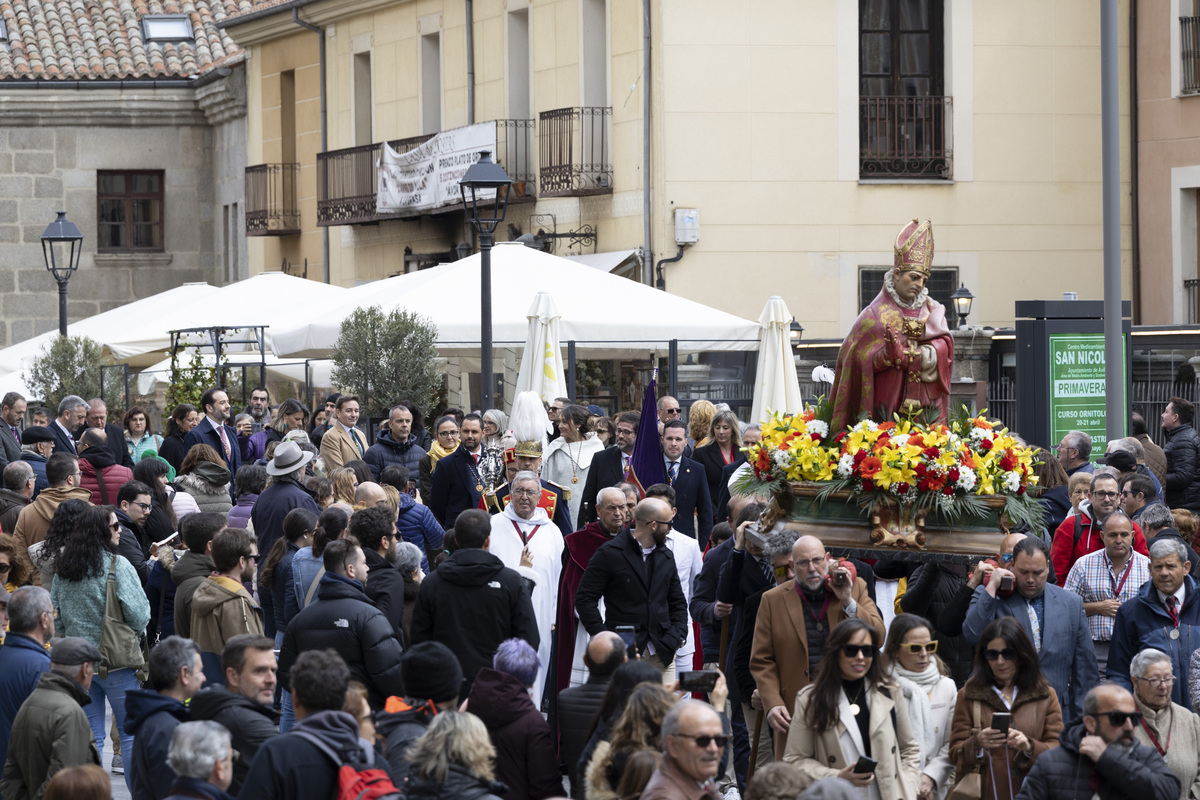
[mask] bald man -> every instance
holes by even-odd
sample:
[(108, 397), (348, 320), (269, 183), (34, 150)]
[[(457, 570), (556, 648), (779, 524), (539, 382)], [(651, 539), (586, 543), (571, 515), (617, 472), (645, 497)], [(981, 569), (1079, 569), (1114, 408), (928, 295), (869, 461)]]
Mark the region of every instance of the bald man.
[(387, 503), (387, 495), (380, 484), (368, 481), (359, 484), (355, 491), (355, 505), (361, 507), (371, 507)]
[[(822, 542), (814, 536), (801, 536), (793, 547), (790, 561), (795, 578), (764, 592), (759, 605), (750, 660), (750, 669), (758, 689), (767, 721), (776, 737), (776, 753), (783, 753), (796, 694), (813, 680), (831, 629), (844, 619), (856, 617), (866, 622), (878, 631), (881, 641), (885, 635), (884, 623), (878, 609), (868, 594), (863, 578), (854, 577), (827, 553)], [(797, 637), (797, 631), (805, 631), (805, 637)], [(832, 580), (827, 583), (826, 578), (832, 572)]]

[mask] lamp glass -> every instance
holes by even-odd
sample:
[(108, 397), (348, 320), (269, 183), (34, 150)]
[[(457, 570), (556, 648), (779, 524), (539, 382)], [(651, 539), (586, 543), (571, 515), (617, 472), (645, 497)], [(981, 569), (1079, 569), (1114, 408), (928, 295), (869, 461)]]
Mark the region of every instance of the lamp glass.
[(478, 232), (491, 235), (505, 217), (509, 186), (513, 183), (502, 167), (492, 160), (490, 151), (481, 151), (479, 160), (468, 169), (460, 182), (460, 192), (463, 204)]
[(82, 244), (83, 236), (75, 224), (66, 219), (66, 211), (59, 211), (55, 220), (47, 228), (41, 237), (45, 266), (58, 282), (65, 281), (77, 270), (82, 252)]
[(960, 288), (951, 295), (951, 299), (954, 303), (957, 314), (961, 317), (967, 317), (970, 313), (974, 297), (969, 290), (967, 290), (963, 284), (960, 284)]

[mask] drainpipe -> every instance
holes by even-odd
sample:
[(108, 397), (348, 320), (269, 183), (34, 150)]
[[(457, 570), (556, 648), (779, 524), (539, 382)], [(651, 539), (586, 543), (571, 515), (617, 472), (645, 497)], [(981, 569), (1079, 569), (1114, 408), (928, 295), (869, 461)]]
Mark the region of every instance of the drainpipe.
[(1129, 15), (1129, 74), (1130, 96), (1131, 198), (1131, 230), (1132, 298), (1133, 324), (1138, 325), (1142, 323), (1139, 204), (1139, 173), (1138, 112), (1137, 61), (1138, 57), (1137, 34), (1137, 0), (1131, 0)]
[[(321, 152), (328, 152), (326, 66), (326, 43), (325, 30), (301, 20), (298, 15), (298, 9), (292, 8), (292, 22), (317, 34), (319, 38), (319, 70), (320, 92), (321, 139)], [(329, 227), (325, 225), (322, 229), (323, 237), (323, 279), (326, 284), (330, 284), (330, 258)]]
[(466, 35), (467, 99), (467, 125), (475, 124), (475, 63), (473, 47), (473, 0), (465, 0), (466, 14)]
[(648, 286), (653, 286), (653, 268), (651, 214), (651, 99), (650, 95), (651, 77), (651, 0), (643, 0), (644, 28), (643, 60), (643, 213), (644, 235), (643, 272), (642, 283)]

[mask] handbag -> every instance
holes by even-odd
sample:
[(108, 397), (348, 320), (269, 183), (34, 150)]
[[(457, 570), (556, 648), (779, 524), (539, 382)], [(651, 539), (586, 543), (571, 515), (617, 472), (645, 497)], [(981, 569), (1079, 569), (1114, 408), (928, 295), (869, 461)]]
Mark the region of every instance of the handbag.
[[(977, 764), (971, 770), (959, 777), (947, 795), (947, 800), (980, 800), (982, 793), (982, 788), (980, 768)], [(979, 701), (972, 701), (972, 711), (974, 725), (972, 729), (972, 735), (977, 735), (981, 729), (981, 705)]]
[(111, 559), (107, 580), (105, 605), (99, 647), (101, 654), (101, 663), (96, 675), (106, 679), (109, 671), (130, 668), (138, 671), (139, 680), (145, 681), (146, 661), (138, 634), (126, 623), (117, 592), (116, 579), (117, 556)]

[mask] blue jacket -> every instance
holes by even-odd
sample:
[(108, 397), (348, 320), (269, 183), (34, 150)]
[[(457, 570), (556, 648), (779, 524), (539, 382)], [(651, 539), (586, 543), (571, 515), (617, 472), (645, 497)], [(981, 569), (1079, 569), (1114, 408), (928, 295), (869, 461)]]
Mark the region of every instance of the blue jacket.
[(0, 649), (0, 760), (6, 758), (12, 725), (19, 709), (36, 687), (41, 675), (50, 669), (50, 657), (46, 648), (29, 637), (21, 634), (9, 633)]
[(417, 444), (417, 438), (411, 434), (406, 442), (400, 443), (392, 439), (390, 431), (385, 430), (367, 450), (363, 458), (370, 468), (375, 481), (379, 481), (382, 470), (388, 466), (399, 465), (407, 468), (413, 481), (417, 479), (420, 459), (426, 455), (426, 451)]
[[(1099, 682), (1098, 665), (1081, 598), (1076, 594), (1048, 583), (1044, 590), (1044, 618), (1039, 658), (1044, 676), (1055, 689), (1066, 720), (1082, 717), (1082, 706), (1085, 693)], [(975, 591), (963, 625), (963, 635), (970, 643), (978, 642), (981, 633), (988, 623), (1002, 616), (1011, 616), (1020, 623), (1033, 642), (1032, 628), (1024, 598), (1015, 592), (1007, 598), (994, 598), (986, 592), (986, 587), (981, 585)]]
[[(274, 617), (273, 622), (274, 629), (278, 634), (285, 631), (288, 623), (298, 609), (298, 603), (290, 616), (288, 614), (289, 605), (287, 600), (288, 596), (292, 594), (291, 590), (293, 579), (292, 567), (294, 555), (300, 549), (293, 543), (288, 543), (286, 552), (276, 566), (270, 587), (271, 605)], [(264, 596), (260, 589), (260, 599)], [(264, 614), (266, 606), (264, 602)]]
[(1169, 638), (1174, 626), (1165, 606), (1160, 600), (1152, 581), (1147, 581), (1141, 588), (1137, 596), (1121, 605), (1116, 615), (1107, 666), (1107, 677), (1112, 681), (1132, 691), (1129, 668), (1133, 656), (1144, 648), (1155, 648), (1167, 654), (1171, 659), (1176, 681), (1172, 690), (1172, 701), (1186, 708), (1193, 708), (1188, 692), (1190, 655), (1200, 646), (1200, 601), (1197, 591), (1200, 586), (1191, 576), (1185, 576), (1185, 598), (1180, 614), (1179, 639)]
[[(322, 559), (312, 555), (312, 546), (298, 549), (292, 556), (291, 570), (292, 576), (290, 587), (291, 591), (285, 593), (284, 615), (289, 623), (305, 606), (304, 598), (323, 565)], [(317, 594), (315, 591), (312, 596), (312, 602), (316, 602)]]
[(29, 452), (23, 452), (21, 456), (21, 460), (29, 464), (35, 475), (35, 486), (33, 498), (36, 498), (39, 493), (48, 487), (48, 480), (46, 474), (46, 468), (47, 458), (35, 453)]
[(187, 708), (176, 699), (151, 691), (138, 689), (128, 691), (125, 696), (126, 730), (134, 739), (132, 758), (129, 765), (131, 794), (132, 800), (161, 800), (169, 795), (176, 775), (166, 761), (171, 739), (176, 727), (183, 722), (191, 721), (191, 716)]
[(401, 493), (399, 497), (399, 508), (396, 526), (403, 541), (413, 543), (422, 550), (422, 568), (426, 573), (430, 570), (426, 554), (428, 550), (440, 550), (443, 546), (444, 530), (428, 507), (417, 503), (408, 493)]
[(305, 508), (318, 515), (320, 511), (314, 498), (304, 487), (292, 480), (277, 480), (264, 490), (255, 503), (250, 516), (253, 523), (260, 553), (268, 553), (276, 540), (283, 535), (282, 527), (284, 519), (289, 512), (295, 508)]

